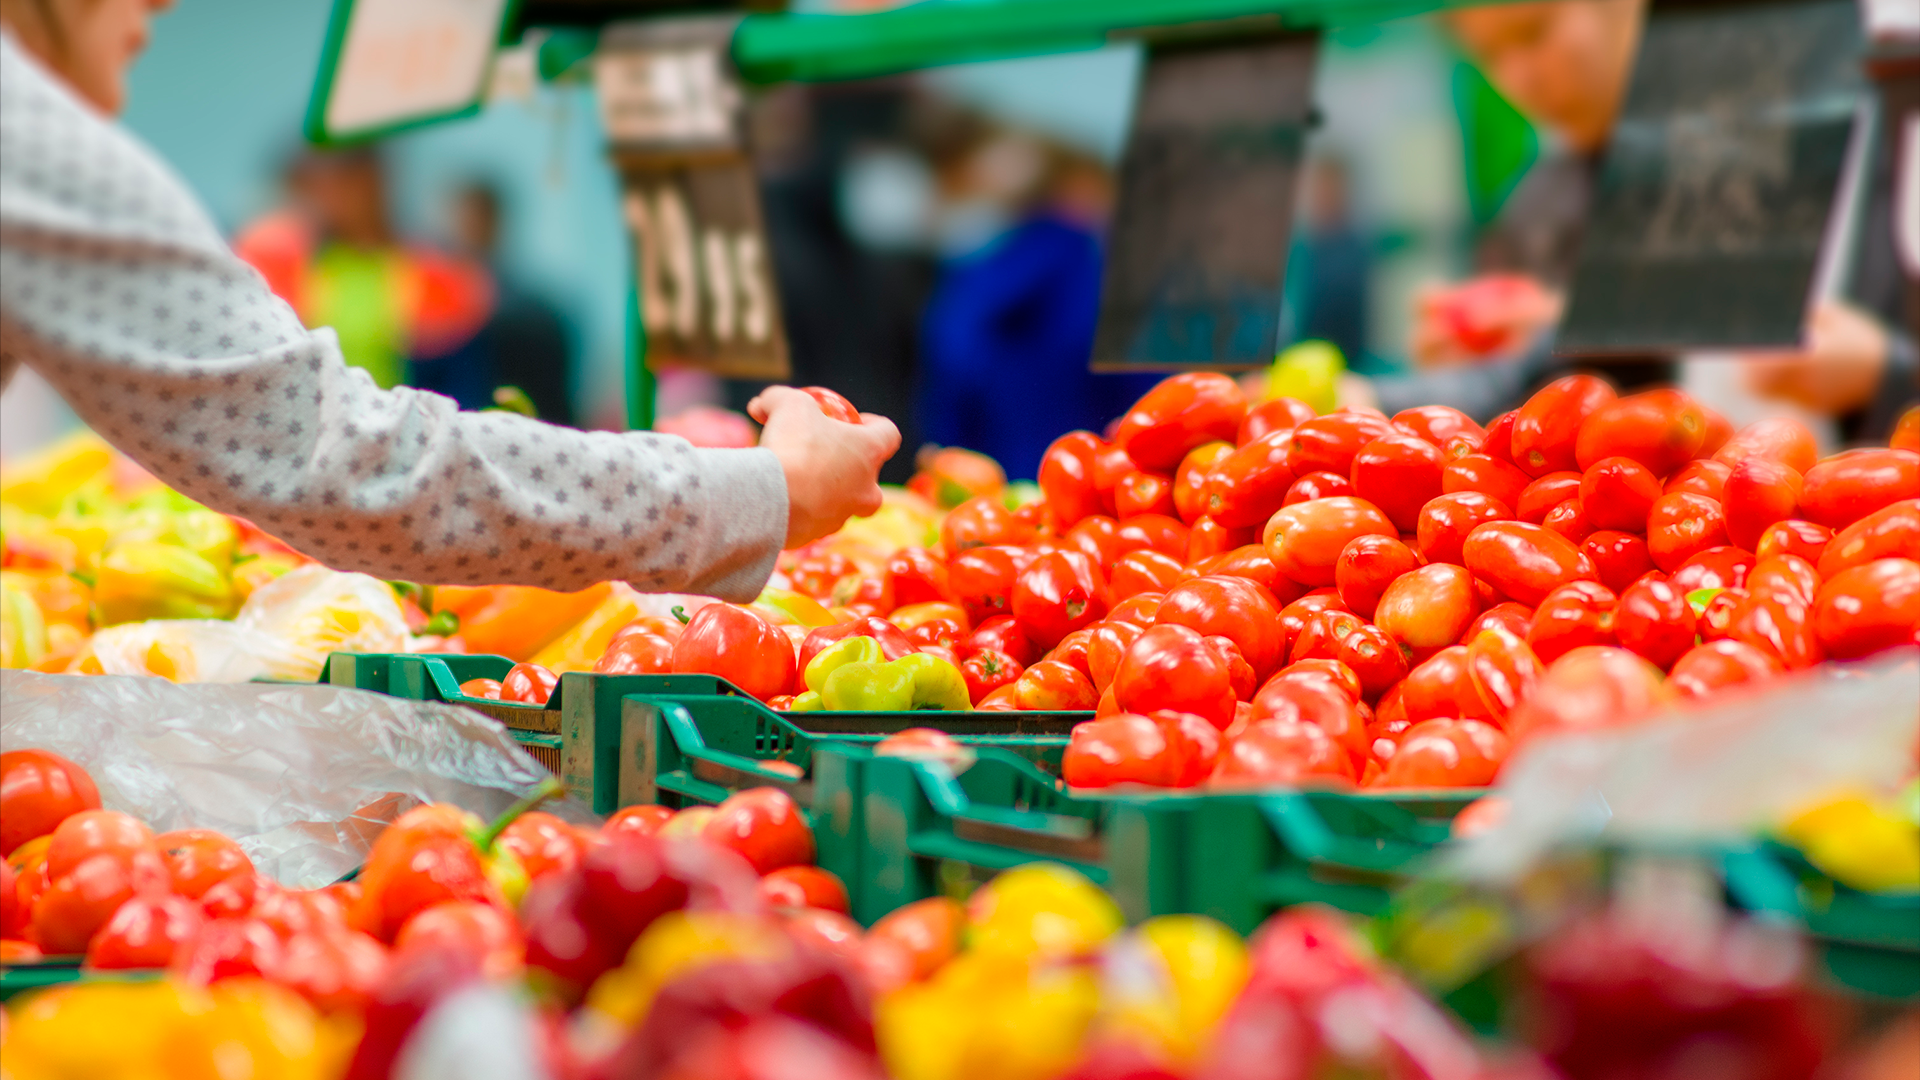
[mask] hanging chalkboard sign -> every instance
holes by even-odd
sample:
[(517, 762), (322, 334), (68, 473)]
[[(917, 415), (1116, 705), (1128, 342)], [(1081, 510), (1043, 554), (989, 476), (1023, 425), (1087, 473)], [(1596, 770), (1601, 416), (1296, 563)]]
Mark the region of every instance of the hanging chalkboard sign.
[(1830, 229), (1830, 217), (1857, 207), (1862, 148), (1872, 125), (1864, 103), (1860, 18), (1854, 0), (1754, 0), (1723, 2), (1657, 0), (1648, 15), (1637, 65), (1604, 160), (1555, 350), (1564, 355), (1669, 355), (1690, 349), (1795, 347), (1801, 342), (1804, 315), (1816, 293), (1834, 287), (1836, 274), (1820, 272), (1844, 261), (1832, 247), (1853, 240), (1846, 222)]
[(621, 180), (623, 217), (631, 232), (647, 363), (695, 365), (726, 377), (778, 380), (789, 376), (787, 346), (754, 174), (745, 149), (742, 118), (746, 95), (727, 55), (736, 17), (691, 17), (609, 25), (602, 33), (594, 61), (594, 81), (610, 153)]
[(1314, 34), (1273, 34), (1210, 44), (1153, 45), (1148, 49), (1128, 146), (1120, 170), (1120, 194), (1108, 251), (1092, 366), (1099, 370), (1265, 367), (1274, 358), (1298, 164), (1312, 111), (1310, 98), (1318, 39)]

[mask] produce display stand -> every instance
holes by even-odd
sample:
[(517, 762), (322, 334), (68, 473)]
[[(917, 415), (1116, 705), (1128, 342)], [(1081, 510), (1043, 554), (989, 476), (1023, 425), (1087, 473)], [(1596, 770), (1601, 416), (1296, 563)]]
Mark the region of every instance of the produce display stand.
[(1841, 885), (1812, 866), (1798, 850), (1770, 842), (1724, 853), (1721, 863), (1730, 899), (1746, 910), (1789, 918), (1805, 927), (1827, 975), (1835, 982), (1859, 993), (1900, 1001), (1920, 1000), (1920, 894), (1870, 894)]

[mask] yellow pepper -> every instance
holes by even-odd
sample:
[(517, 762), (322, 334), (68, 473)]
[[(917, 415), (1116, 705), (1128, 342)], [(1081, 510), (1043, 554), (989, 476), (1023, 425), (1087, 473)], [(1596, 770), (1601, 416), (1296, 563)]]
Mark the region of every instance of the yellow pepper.
[(893, 661), (891, 666), (904, 668), (912, 674), (912, 691), (910, 708), (917, 710), (930, 709), (949, 711), (966, 711), (972, 707), (963, 674), (958, 668), (943, 659), (927, 653), (912, 653)]
[(1076, 1061), (1099, 1002), (1098, 981), (1090, 969), (1080, 965), (1034, 964), (1012, 956), (967, 954), (948, 965), (924, 983), (913, 984), (882, 999), (876, 1007), (876, 1035), (887, 1071), (898, 1080), (970, 1080), (979, 1076), (998, 1080), (1040, 1080), (1063, 1073)]
[(898, 664), (859, 661), (841, 664), (833, 668), (822, 683), (819, 693), (823, 704), (828, 711), (864, 711), (891, 712), (908, 711), (912, 706), (914, 679), (912, 671)]
[(669, 980), (705, 964), (728, 959), (774, 959), (785, 955), (791, 946), (779, 927), (752, 916), (716, 911), (675, 911), (658, 917), (636, 940), (621, 967), (602, 975), (589, 990), (586, 1006), (624, 1026), (634, 1026), (643, 1020), (655, 995)]
[(0, 473), (0, 500), (39, 513), (52, 513), (80, 485), (106, 472), (113, 462), (112, 450), (105, 441), (91, 431), (80, 431), (12, 463)]
[(330, 1073), (329, 1055), (337, 1068), (338, 1052), (328, 1055), (320, 1019), (310, 1004), (293, 991), (257, 978), (234, 978), (203, 989), (168, 980), (80, 983), (57, 987), (10, 1004), (4, 1068), (16, 1080), (202, 1080), (248, 1077), (257, 1080), (319, 1080)]
[(49, 648), (46, 623), (40, 609), (31, 596), (23, 576), (9, 571), (0, 571), (0, 668), (27, 668), (39, 662), (47, 653)]
[(1860, 794), (1848, 793), (1822, 802), (1794, 815), (1780, 830), (1782, 837), (1801, 849), (1810, 862), (1839, 881), (1860, 890), (1874, 892), (1920, 892), (1920, 824)]
[(953, 620), (964, 631), (971, 625), (964, 609), (960, 605), (939, 601), (929, 601), (896, 608), (886, 619), (904, 631), (909, 631), (919, 626), (937, 619)]
[(1251, 972), (1246, 945), (1236, 932), (1211, 918), (1195, 915), (1172, 915), (1149, 919), (1135, 930), (1136, 937), (1159, 956), (1176, 997), (1179, 1028), (1183, 1041), (1176, 1051), (1189, 1058), (1207, 1043), (1223, 1016), (1239, 995)]
[(968, 902), (969, 944), (975, 951), (1024, 957), (1071, 957), (1086, 954), (1118, 932), (1124, 923), (1120, 910), (1109, 896), (1076, 871), (1056, 863), (1032, 863), (1002, 873), (975, 892)]
[(878, 665), (883, 661), (883, 654), (878, 642), (873, 637), (861, 635), (844, 638), (822, 649), (810, 659), (803, 673), (803, 681), (809, 691), (822, 694), (828, 678), (833, 672), (844, 665), (856, 663)]
[(101, 626), (148, 619), (231, 618), (238, 606), (238, 597), (231, 582), (211, 561), (184, 548), (160, 542), (138, 541), (116, 545), (103, 559), (93, 588)]
[(168, 544), (189, 550), (217, 567), (230, 567), (239, 538), (238, 529), (227, 516), (202, 508), (177, 511), (156, 509), (136, 510), (120, 520), (107, 546), (109, 555), (123, 544), (145, 542)]

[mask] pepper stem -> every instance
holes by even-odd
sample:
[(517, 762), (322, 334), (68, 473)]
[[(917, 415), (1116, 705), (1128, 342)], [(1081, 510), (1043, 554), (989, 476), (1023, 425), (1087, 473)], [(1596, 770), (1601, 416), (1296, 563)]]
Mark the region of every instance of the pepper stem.
[(494, 844), (507, 827), (526, 813), (531, 811), (549, 800), (564, 794), (564, 784), (556, 778), (549, 776), (542, 781), (528, 794), (515, 802), (483, 830), (472, 837), (475, 845), (482, 853), (491, 853)]

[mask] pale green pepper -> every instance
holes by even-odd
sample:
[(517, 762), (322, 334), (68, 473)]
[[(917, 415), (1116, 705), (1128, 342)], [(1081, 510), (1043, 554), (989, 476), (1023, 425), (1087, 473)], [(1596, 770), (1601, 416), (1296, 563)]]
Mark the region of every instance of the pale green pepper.
[(823, 711), (825, 707), (820, 694), (813, 691), (807, 691), (794, 698), (786, 711), (793, 712), (800, 712)]
[(893, 662), (894, 665), (908, 668), (913, 676), (912, 709), (920, 710), (966, 711), (972, 707), (963, 674), (957, 667), (938, 657), (927, 653), (912, 653)]
[(823, 703), (828, 711), (867, 711), (892, 712), (909, 710), (913, 699), (914, 677), (912, 670), (895, 661), (890, 663), (855, 662), (839, 665), (827, 676), (819, 693)]
[(803, 681), (809, 691), (823, 694), (827, 678), (839, 667), (852, 663), (880, 664), (884, 659), (880, 644), (871, 636), (852, 636), (834, 643), (823, 649), (809, 661), (803, 673)]

